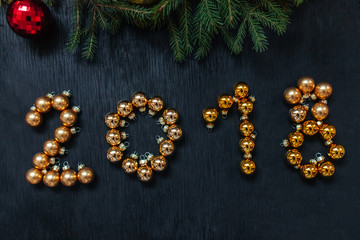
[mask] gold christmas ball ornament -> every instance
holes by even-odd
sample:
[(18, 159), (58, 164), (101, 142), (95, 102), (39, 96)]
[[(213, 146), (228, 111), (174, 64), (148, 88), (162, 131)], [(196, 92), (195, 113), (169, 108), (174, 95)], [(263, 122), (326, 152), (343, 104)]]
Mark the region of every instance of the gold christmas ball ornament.
[(315, 88), (315, 93), (316, 97), (323, 100), (331, 96), (332, 92), (332, 87), (329, 83), (323, 82), (319, 83), (318, 83)]
[(78, 181), (83, 184), (88, 184), (92, 182), (95, 176), (95, 175), (94, 171), (90, 168), (82, 165), (80, 165), (79, 170), (77, 176)]
[(124, 159), (122, 163), (122, 167), (125, 172), (131, 174), (129, 173), (133, 173), (137, 171), (138, 167), (138, 162), (131, 158), (127, 158), (125, 159)]
[(167, 124), (169, 125), (174, 124), (176, 123), (179, 117), (179, 116), (178, 112), (174, 109), (166, 109), (163, 113), (163, 115), (162, 115), (166, 123)]
[(175, 149), (174, 143), (170, 140), (165, 140), (161, 142), (159, 148), (159, 152), (164, 156), (168, 156), (172, 155)]
[(119, 147), (114, 146), (110, 148), (109, 148), (107, 152), (107, 159), (111, 162), (116, 162), (120, 161), (123, 155), (123, 154)]
[(321, 176), (325, 177), (329, 177), (333, 175), (334, 175), (335, 171), (335, 167), (334, 166), (331, 162), (327, 161), (323, 163), (322, 163), (319, 168), (318, 170), (321, 175)]
[(42, 172), (38, 169), (34, 168), (32, 168), (28, 170), (25, 177), (28, 183), (29, 182), (31, 184), (37, 184), (41, 182), (43, 176)]
[(298, 88), (300, 89), (302, 93), (307, 94), (311, 93), (314, 90), (315, 86), (315, 82), (313, 78), (306, 76), (299, 78), (297, 85), (298, 83)]
[(44, 96), (36, 99), (35, 104), (36, 110), (41, 113), (45, 113), (49, 112), (52, 106), (51, 101), (52, 101), (48, 96)]
[(287, 103), (292, 104), (296, 104), (300, 102), (302, 97), (301, 91), (298, 88), (294, 87), (288, 87), (284, 92), (284, 98)]
[(64, 170), (63, 171), (60, 176), (60, 182), (65, 186), (69, 187), (75, 185), (75, 184), (77, 180), (77, 176), (76, 172), (72, 169), (69, 168)]
[(60, 144), (56, 141), (52, 139), (45, 141), (43, 145), (43, 150), (46, 155), (50, 156), (54, 156), (58, 154), (60, 150)]
[(59, 95), (54, 96), (51, 102), (53, 108), (59, 111), (62, 111), (68, 108), (69, 104), (69, 97), (63, 94), (59, 94)]
[(105, 116), (105, 123), (107, 127), (112, 128), (117, 128), (119, 125), (120, 120), (120, 116), (118, 114), (114, 113), (110, 113)]
[(314, 104), (312, 108), (311, 109), (312, 114), (314, 117), (316, 119), (320, 121), (324, 119), (328, 116), (329, 112), (329, 108), (328, 108), (327, 104), (321, 102), (317, 102), (319, 103)]
[(333, 138), (336, 134), (336, 130), (334, 126), (332, 125), (327, 124), (323, 124), (320, 129), (320, 133), (324, 140), (329, 140)]
[(167, 132), (168, 138), (173, 141), (176, 141), (181, 139), (183, 134), (183, 132), (181, 128), (177, 125), (173, 125), (175, 124), (171, 125), (170, 125)]
[(43, 182), (46, 186), (51, 187), (55, 187), (59, 184), (60, 180), (59, 172), (54, 170), (50, 170), (52, 171), (48, 171), (43, 177)]
[(129, 102), (125, 101), (121, 101), (123, 102), (118, 103), (117, 108), (117, 113), (118, 113), (120, 117), (126, 117), (131, 114), (133, 110), (133, 105)]
[(286, 153), (286, 160), (289, 165), (294, 166), (299, 166), (302, 160), (302, 156), (300, 152), (296, 149), (289, 149)]
[(134, 94), (132, 98), (132, 102), (133, 106), (136, 106), (134, 107), (139, 108), (140, 112), (144, 112), (146, 110), (147, 102), (148, 101), (144, 93), (140, 92), (138, 92)]
[(164, 103), (161, 97), (156, 96), (148, 100), (149, 114), (153, 116), (154, 115), (158, 112), (162, 110), (164, 106)]
[(301, 105), (295, 105), (290, 111), (290, 117), (293, 122), (298, 123), (299, 123), (305, 120), (307, 113), (307, 108)]
[(243, 82), (239, 82), (234, 85), (233, 90), (235, 98), (240, 99), (247, 97), (249, 93), (249, 88), (247, 84)]
[(218, 112), (215, 108), (207, 108), (203, 110), (202, 115), (203, 118), (206, 123), (214, 123), (217, 119), (219, 113)]
[(33, 157), (32, 161), (35, 168), (40, 169), (44, 169), (48, 167), (50, 163), (48, 155), (42, 152), (36, 153)]
[(288, 137), (288, 141), (289, 139), (290, 144), (293, 148), (297, 148), (301, 146), (303, 144), (304, 140), (304, 135), (300, 132), (297, 131), (297, 132), (290, 133)]
[(61, 143), (64, 143), (70, 140), (72, 134), (70, 129), (64, 126), (60, 126), (62, 127), (58, 127), (54, 132), (54, 136), (55, 140)]
[(246, 154), (247, 154), (253, 151), (255, 147), (255, 143), (254, 140), (249, 137), (246, 137), (242, 139), (239, 142), (239, 146), (242, 151)]
[(69, 127), (73, 126), (77, 121), (77, 112), (72, 109), (65, 109), (67, 110), (63, 110), (60, 115), (60, 120), (64, 126)]
[(332, 158), (333, 159), (340, 159), (344, 157), (345, 153), (345, 148), (341, 145), (337, 144), (334, 144), (330, 145), (330, 146), (328, 150), (328, 156)]
[(42, 116), (39, 112), (31, 110), (26, 114), (25, 119), (26, 124), (32, 127), (36, 127), (40, 125), (41, 124), (43, 120)]
[(164, 171), (167, 165), (167, 162), (164, 156), (160, 155), (158, 156), (156, 156), (151, 159), (151, 168), (156, 171), (159, 172), (160, 172)]
[(242, 173), (246, 175), (250, 175), (254, 174), (256, 169), (256, 165), (254, 161), (250, 159), (245, 159), (240, 162), (240, 168)]
[(221, 109), (221, 113), (225, 118), (227, 115), (229, 110), (232, 106), (234, 101), (232, 96), (231, 96), (227, 94), (224, 94), (220, 96), (217, 98), (218, 107)]
[(319, 128), (316, 122), (312, 120), (308, 120), (303, 123), (302, 130), (304, 134), (309, 135), (311, 136), (316, 134), (319, 130)]
[(106, 135), (106, 140), (108, 144), (109, 142), (109, 144), (114, 146), (115, 145), (119, 145), (121, 142), (121, 135), (119, 131), (115, 129), (112, 129), (108, 131)]
[(243, 101), (239, 101), (238, 104), (238, 109), (243, 115), (247, 115), (253, 111), (253, 102), (249, 101), (250, 100), (247, 100)]
[(239, 130), (243, 136), (247, 137), (251, 135), (254, 131), (254, 125), (249, 121), (242, 121), (239, 126)]
[(306, 164), (300, 167), (300, 169), (301, 175), (306, 179), (313, 179), (316, 175), (318, 171), (317, 167), (313, 164)]
[(137, 174), (139, 179), (144, 182), (147, 182), (151, 180), (153, 172), (151, 168), (150, 167), (146, 165), (144, 165), (140, 166), (137, 170)]

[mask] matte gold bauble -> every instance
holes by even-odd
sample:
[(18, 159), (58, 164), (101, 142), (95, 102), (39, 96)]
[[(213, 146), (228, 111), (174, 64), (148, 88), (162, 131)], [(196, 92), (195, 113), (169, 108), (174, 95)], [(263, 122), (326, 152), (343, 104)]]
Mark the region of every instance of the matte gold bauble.
[(76, 172), (72, 169), (66, 169), (61, 173), (60, 180), (63, 185), (69, 187), (75, 185), (75, 184), (77, 180), (77, 176)]
[(255, 146), (255, 142), (250, 137), (246, 137), (242, 139), (239, 142), (239, 146), (242, 151), (246, 154), (250, 153), (252, 150), (253, 152), (253, 150)]
[(341, 145), (337, 144), (334, 144), (330, 145), (330, 146), (328, 150), (328, 155), (333, 159), (340, 159), (344, 157), (345, 153), (345, 148)]
[(43, 182), (46, 186), (51, 187), (56, 187), (59, 183), (60, 179), (59, 172), (57, 171), (51, 170), (46, 173), (43, 178)]
[(139, 178), (141, 181), (146, 182), (150, 180), (151, 180), (153, 171), (152, 170), (149, 166), (145, 165), (140, 166), (137, 170), (137, 174)]
[(42, 152), (36, 153), (33, 157), (32, 161), (35, 168), (40, 169), (44, 169), (48, 167), (50, 163), (49, 161), (49, 157), (44, 153)]
[(254, 125), (249, 121), (245, 121), (241, 122), (239, 126), (239, 130), (243, 136), (247, 137), (251, 135), (254, 131)]
[(110, 113), (105, 116), (105, 123), (107, 127), (112, 128), (117, 128), (119, 124), (120, 120), (120, 116), (118, 114), (114, 113)]
[(62, 111), (60, 115), (60, 120), (64, 126), (69, 127), (73, 126), (77, 121), (77, 113), (72, 109), (67, 109), (63, 111)]
[(42, 116), (39, 112), (31, 110), (26, 114), (25, 119), (26, 124), (32, 127), (36, 127), (40, 125), (41, 124), (43, 120)]
[(316, 134), (319, 130), (319, 128), (316, 122), (312, 120), (308, 120), (303, 123), (302, 130), (304, 134), (309, 135), (311, 136)]
[(296, 149), (289, 149), (286, 153), (286, 159), (289, 165), (293, 166), (297, 166), (301, 163), (302, 159), (302, 156), (300, 152)]
[(61, 143), (64, 143), (70, 140), (72, 134), (70, 129), (64, 126), (62, 126), (55, 129), (54, 134), (54, 136), (55, 140)]
[(245, 159), (240, 162), (240, 168), (242, 172), (243, 173), (247, 175), (250, 175), (254, 173), (256, 169), (256, 165), (254, 161), (250, 159)]
[(159, 148), (159, 152), (164, 156), (168, 156), (172, 155), (175, 149), (174, 143), (170, 140), (165, 140), (161, 142)]
[(298, 88), (294, 87), (288, 87), (284, 92), (284, 98), (287, 103), (292, 104), (296, 104), (300, 102), (301, 100), (302, 95), (300, 90)]
[(156, 156), (151, 159), (151, 165), (152, 169), (158, 172), (160, 172), (164, 171), (167, 165), (167, 162), (164, 156), (160, 155), (158, 156)]
[(34, 168), (32, 168), (28, 170), (25, 177), (26, 177), (27, 182), (29, 182), (31, 184), (37, 184), (41, 182), (43, 176), (42, 172), (38, 169)]
[(313, 179), (316, 175), (318, 171), (317, 167), (313, 164), (306, 164), (302, 166), (301, 165), (300, 172), (301, 174), (304, 178), (309, 179)]
[(54, 96), (51, 103), (53, 108), (59, 111), (62, 111), (68, 108), (69, 104), (69, 100), (68, 96), (62, 95), (64, 94), (61, 94)]
[(327, 161), (323, 163), (322, 163), (319, 168), (319, 173), (324, 177), (328, 177), (332, 176), (335, 172), (335, 168), (333, 164), (331, 162)]
[(129, 158), (127, 158), (123, 160), (122, 165), (123, 170), (127, 173), (131, 173), (136, 172), (138, 168), (138, 164), (136, 160)]
[(249, 93), (249, 88), (247, 84), (243, 82), (239, 82), (234, 85), (233, 90), (235, 98), (241, 99), (247, 97)]
[(328, 116), (329, 112), (329, 108), (328, 108), (327, 104), (321, 102), (317, 102), (319, 103), (314, 104), (312, 108), (311, 109), (312, 114), (314, 117), (316, 119), (320, 121), (324, 119)]
[(110, 148), (109, 148), (107, 152), (107, 159), (111, 162), (116, 162), (120, 161), (123, 155), (123, 154), (119, 147), (114, 146)]
[(43, 150), (46, 155), (50, 156), (54, 156), (58, 154), (60, 149), (60, 144), (56, 141), (52, 139), (45, 141), (43, 145)]
[(45, 113), (49, 112), (52, 106), (51, 104), (51, 100), (48, 96), (44, 96), (36, 99), (35, 104), (36, 110), (41, 113)]
[(296, 148), (300, 147), (303, 143), (304, 139), (304, 135), (300, 132), (297, 131), (297, 132), (290, 133), (288, 137), (289, 142), (292, 147)]
[(336, 130), (334, 126), (332, 125), (327, 124), (323, 124), (320, 129), (320, 133), (324, 140), (329, 140), (333, 138), (336, 134)]
[(315, 86), (315, 80), (314, 82), (313, 78), (306, 76), (299, 78), (297, 85), (298, 83), (298, 87), (304, 94), (308, 94), (310, 93), (314, 90)]
[(87, 167), (81, 167), (78, 172), (77, 177), (78, 181), (83, 184), (88, 184), (92, 182), (95, 176), (95, 174), (93, 170), (91, 168)]
[(114, 146), (115, 145), (119, 145), (121, 142), (121, 135), (119, 131), (115, 129), (112, 129), (108, 131), (106, 135), (106, 140), (109, 144)]
[(318, 83), (315, 88), (315, 93), (316, 97), (323, 100), (331, 96), (332, 92), (332, 87), (329, 83), (323, 82), (319, 83)]

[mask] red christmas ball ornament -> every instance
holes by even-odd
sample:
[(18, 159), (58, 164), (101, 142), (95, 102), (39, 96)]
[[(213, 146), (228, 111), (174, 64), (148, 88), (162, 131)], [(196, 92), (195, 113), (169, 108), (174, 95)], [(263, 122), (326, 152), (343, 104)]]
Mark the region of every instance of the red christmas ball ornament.
[(41, 35), (46, 31), (49, 26), (51, 21), (50, 12), (48, 8), (45, 3), (40, 0), (15, 0), (8, 6), (6, 15), (8, 24), (14, 32), (21, 36), (28, 38), (37, 37)]

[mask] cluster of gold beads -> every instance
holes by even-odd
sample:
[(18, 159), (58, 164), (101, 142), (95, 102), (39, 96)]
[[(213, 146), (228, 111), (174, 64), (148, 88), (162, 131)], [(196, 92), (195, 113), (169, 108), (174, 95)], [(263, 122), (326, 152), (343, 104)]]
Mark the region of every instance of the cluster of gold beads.
[(61, 112), (60, 119), (62, 125), (54, 130), (54, 138), (47, 140), (43, 145), (43, 151), (35, 154), (32, 160), (34, 167), (27, 171), (26, 176), (27, 181), (32, 184), (37, 184), (42, 181), (47, 187), (56, 187), (60, 182), (65, 186), (73, 186), (78, 181), (84, 184), (88, 184), (94, 179), (94, 171), (82, 164), (78, 164), (78, 173), (71, 169), (68, 163), (65, 161), (61, 173), (59, 160), (56, 156), (65, 154), (65, 148), (60, 145), (67, 142), (68, 142), (73, 134), (76, 134), (80, 129), (73, 126), (77, 123), (77, 116), (80, 111), (80, 107), (69, 108), (70, 100), (69, 102), (70, 92), (68, 91), (64, 91), (60, 94), (56, 95), (50, 94), (37, 98), (34, 105), (26, 115), (25, 120), (28, 125), (32, 127), (40, 126), (43, 120), (42, 114), (48, 113), (52, 108)]
[[(295, 123), (295, 131), (289, 134), (287, 139), (283, 140), (282, 146), (289, 148), (285, 155), (287, 162), (296, 169), (299, 169), (302, 176), (307, 179), (312, 179), (318, 174), (324, 177), (331, 177), (335, 172), (335, 168), (332, 162), (326, 159), (321, 153), (317, 153), (314, 159), (310, 159), (308, 163), (302, 163), (303, 157), (298, 149), (301, 147), (304, 141), (304, 135), (315, 136), (313, 135), (319, 134), (324, 141), (324, 143), (327, 148), (327, 154), (331, 160), (341, 159), (345, 154), (345, 150), (343, 146), (332, 142), (336, 132), (335, 126), (323, 122), (329, 114), (329, 109), (327, 105), (327, 99), (332, 95), (332, 88), (329, 83), (323, 82), (316, 84), (311, 77), (302, 77), (298, 80), (297, 87), (287, 88), (284, 92), (284, 98), (287, 103), (294, 105), (289, 112), (290, 119)], [(308, 117), (308, 112), (310, 111), (312, 117)], [(309, 103), (313, 102), (311, 109)]]
[[(110, 128), (106, 135), (106, 140), (111, 146), (107, 152), (107, 159), (111, 162), (118, 162), (122, 161), (122, 167), (125, 172), (130, 174), (136, 172), (139, 179), (144, 182), (150, 181), (153, 175), (153, 171), (160, 172), (164, 171), (167, 165), (167, 157), (171, 156), (175, 150), (175, 146), (174, 142), (181, 139), (183, 132), (180, 126), (176, 124), (179, 118), (179, 113), (173, 108), (164, 109), (164, 103), (162, 97), (156, 96), (148, 99), (143, 92), (137, 92), (132, 97), (131, 101), (122, 101), (117, 104), (117, 113), (110, 113), (105, 116), (105, 125)], [(129, 157), (124, 157), (124, 151), (128, 148), (129, 144), (126, 140), (129, 136), (126, 132), (121, 130), (128, 126), (130, 124), (125, 120), (136, 120), (136, 115), (135, 110), (137, 110), (141, 113), (145, 114), (147, 110), (150, 117), (160, 114), (162, 114), (158, 121), (167, 137), (167, 138), (157, 136), (156, 140), (159, 145), (159, 153), (161, 154), (155, 156), (148, 152), (143, 155), (138, 156), (136, 152), (132, 153)]]
[[(256, 169), (256, 165), (252, 158), (252, 153), (255, 147), (255, 142), (256, 134), (253, 123), (249, 119), (248, 115), (253, 111), (253, 105), (255, 101), (254, 96), (249, 96), (249, 88), (247, 84), (243, 82), (239, 82), (234, 85), (233, 90), (233, 96), (228, 94), (224, 94), (220, 95), (217, 99), (217, 104), (221, 114), (225, 120), (226, 119), (230, 110), (234, 103), (237, 103), (237, 108), (241, 115), (240, 120), (239, 130), (243, 137), (239, 142), (239, 146), (244, 154), (244, 158), (240, 163), (240, 168), (242, 172), (247, 175), (250, 175), (254, 173)], [(219, 113), (217, 109), (212, 107), (209, 107), (203, 110), (202, 115), (208, 129), (210, 132), (214, 127), (215, 123), (218, 118)]]

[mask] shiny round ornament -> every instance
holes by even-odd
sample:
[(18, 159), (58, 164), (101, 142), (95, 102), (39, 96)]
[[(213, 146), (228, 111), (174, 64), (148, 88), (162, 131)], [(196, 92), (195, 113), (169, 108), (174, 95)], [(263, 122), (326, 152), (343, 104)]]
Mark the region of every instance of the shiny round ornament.
[(312, 179), (316, 176), (318, 171), (317, 167), (313, 164), (306, 164), (302, 166), (301, 165), (300, 171), (301, 175), (305, 178), (308, 179)]
[(60, 120), (64, 126), (69, 127), (73, 126), (77, 121), (77, 112), (72, 109), (67, 109), (63, 111), (62, 111), (60, 115)]
[(43, 182), (46, 186), (51, 187), (55, 187), (59, 184), (60, 180), (59, 172), (54, 170), (50, 170), (52, 171), (48, 171), (43, 177)]
[(43, 176), (42, 172), (38, 169), (34, 168), (32, 168), (28, 170), (25, 177), (28, 183), (29, 182), (31, 184), (37, 184), (41, 182)]
[(59, 94), (59, 95), (54, 96), (51, 103), (52, 103), (52, 106), (55, 110), (62, 111), (68, 108), (69, 104), (69, 97), (63, 94)]
[(165, 140), (161, 142), (159, 148), (159, 152), (164, 156), (168, 156), (172, 155), (175, 149), (174, 143), (170, 140)]
[(234, 85), (233, 90), (235, 98), (241, 99), (247, 97), (249, 93), (249, 88), (247, 84), (243, 82), (239, 82)]
[(160, 172), (164, 171), (167, 165), (167, 162), (164, 156), (160, 155), (158, 156), (156, 156), (151, 159), (151, 168), (156, 171), (159, 172)]
[(256, 169), (256, 165), (254, 161), (250, 159), (245, 159), (240, 162), (240, 168), (242, 172), (243, 173), (247, 175), (251, 175), (254, 174), (254, 173)]
[(336, 134), (336, 130), (334, 126), (332, 125), (327, 124), (323, 124), (320, 129), (320, 133), (324, 140), (329, 140), (333, 138)]
[(227, 116), (229, 110), (232, 106), (234, 101), (232, 96), (231, 96), (227, 94), (222, 94), (224, 95), (219, 96), (217, 100), (218, 106), (221, 110), (221, 114), (225, 117)]
[(150, 167), (146, 165), (144, 165), (140, 166), (137, 170), (137, 173), (138, 177), (141, 181), (146, 182), (150, 180), (151, 180), (153, 172), (151, 168)]
[(164, 103), (161, 97), (156, 96), (154, 97), (149, 99), (148, 102), (148, 106), (150, 110), (149, 111), (150, 115), (155, 115), (157, 111), (158, 112), (162, 110), (164, 106)]
[(324, 119), (328, 116), (329, 112), (329, 108), (328, 108), (327, 104), (321, 102), (317, 102), (319, 103), (314, 104), (311, 109), (312, 114), (314, 117), (316, 119), (320, 121)]
[(208, 123), (214, 123), (217, 119), (218, 115), (218, 111), (214, 108), (207, 108), (203, 110), (202, 115), (204, 120)]
[(331, 162), (327, 161), (323, 163), (322, 163), (319, 168), (318, 170), (321, 175), (321, 176), (325, 177), (329, 177), (333, 175), (335, 172), (335, 168), (333, 164)]
[(291, 146), (292, 147), (296, 148), (300, 147), (303, 143), (304, 139), (304, 135), (302, 133), (297, 131), (297, 132), (290, 133), (288, 137), (289, 142)]
[(55, 129), (54, 134), (54, 136), (55, 140), (61, 143), (64, 143), (70, 140), (72, 134), (70, 129), (64, 126), (62, 126)]
[(144, 110), (144, 106), (145, 108), (147, 104), (147, 100), (148, 101), (144, 93), (140, 92), (138, 92), (134, 94), (132, 98), (132, 102), (133, 106), (137, 107), (135, 108), (140, 108), (140, 110)]
[(43, 119), (42, 115), (37, 111), (30, 110), (27, 114), (26, 113), (25, 120), (26, 124), (32, 127), (36, 127), (40, 125), (42, 123)]
[(328, 152), (328, 156), (329, 156), (333, 159), (340, 159), (344, 157), (345, 153), (345, 148), (341, 145), (337, 144), (333, 144), (329, 147)]
[(176, 141), (181, 139), (183, 134), (183, 132), (181, 128), (177, 125), (173, 125), (175, 124), (171, 125), (170, 125), (167, 132), (168, 138), (173, 141)]
[(251, 135), (254, 131), (254, 125), (249, 121), (245, 121), (241, 122), (239, 126), (239, 130), (243, 136), (247, 137)]
[(286, 153), (286, 160), (289, 165), (293, 166), (297, 166), (301, 163), (302, 159), (302, 156), (300, 152), (296, 149), (289, 149)]
[(40, 169), (44, 169), (48, 167), (50, 163), (48, 155), (42, 152), (36, 153), (33, 157), (32, 161), (35, 168)]
[(253, 111), (253, 102), (249, 101), (250, 100), (246, 100), (244, 101), (240, 101), (238, 104), (238, 109), (242, 114), (247, 115)]
[(46, 32), (50, 25), (51, 21), (51, 17), (50, 12), (47, 6), (40, 0), (15, 0), (10, 3), (7, 9), (6, 16), (7, 21), (12, 30), (17, 34), (23, 37), (30, 38), (38, 37), (42, 35)]
[(298, 83), (298, 88), (300, 89), (302, 93), (307, 94), (311, 93), (314, 90), (315, 86), (315, 82), (313, 78), (306, 76), (299, 78), (297, 85)]
[(296, 105), (298, 106), (294, 106), (290, 111), (290, 117), (293, 122), (298, 123), (299, 123), (305, 120), (307, 113), (307, 108), (301, 105)]
[(249, 137), (246, 137), (242, 139), (239, 142), (239, 146), (242, 151), (246, 154), (250, 153), (251, 152), (252, 152), (255, 147), (255, 143), (254, 140)]
[(109, 144), (114, 146), (115, 145), (119, 145), (121, 142), (121, 135), (119, 131), (115, 129), (112, 129), (108, 131), (106, 135), (106, 140)]
[(163, 113), (162, 115), (166, 123), (167, 124), (169, 125), (174, 124), (176, 123), (179, 117), (179, 116), (178, 112), (174, 109), (166, 109)]
[(126, 117), (131, 114), (133, 110), (133, 105), (129, 102), (125, 101), (121, 101), (123, 102), (118, 103), (117, 107), (117, 111), (121, 118), (122, 117)]
[(46, 113), (50, 111), (52, 106), (51, 104), (51, 100), (48, 96), (44, 96), (36, 99), (35, 104), (36, 110), (41, 113)]
[(52, 139), (45, 141), (43, 145), (43, 150), (46, 155), (50, 156), (54, 156), (58, 154), (60, 150), (60, 144), (56, 141)]
[(309, 135), (311, 136), (316, 134), (319, 130), (319, 128), (316, 122), (312, 120), (307, 120), (309, 121), (305, 121), (303, 124), (302, 130), (304, 134)]
[(112, 128), (117, 128), (119, 125), (120, 120), (120, 116), (118, 114), (114, 113), (110, 113), (105, 116), (105, 123), (107, 127)]
[(323, 100), (331, 96), (332, 92), (332, 87), (329, 83), (323, 82), (319, 83), (318, 83), (315, 88), (315, 93), (316, 97)]
[(120, 161), (123, 155), (123, 154), (119, 147), (114, 146), (110, 148), (109, 148), (107, 152), (107, 159), (111, 162), (116, 162)]
[(78, 181), (83, 184), (88, 184), (92, 182), (95, 176), (95, 175), (94, 171), (90, 168), (85, 166), (80, 166), (79, 169), (77, 176)]
[(125, 158), (127, 159), (124, 159), (122, 163), (122, 167), (125, 172), (131, 174), (129, 173), (133, 173), (137, 171), (138, 167), (138, 162), (133, 159), (129, 158)]
[(292, 104), (296, 104), (300, 102), (301, 100), (302, 95), (300, 90), (298, 88), (294, 87), (288, 87), (284, 92), (284, 98), (287, 103)]
[(75, 184), (77, 180), (77, 176), (76, 172), (72, 169), (71, 170), (70, 168), (63, 171), (60, 176), (60, 180), (63, 185), (69, 187), (75, 185)]

